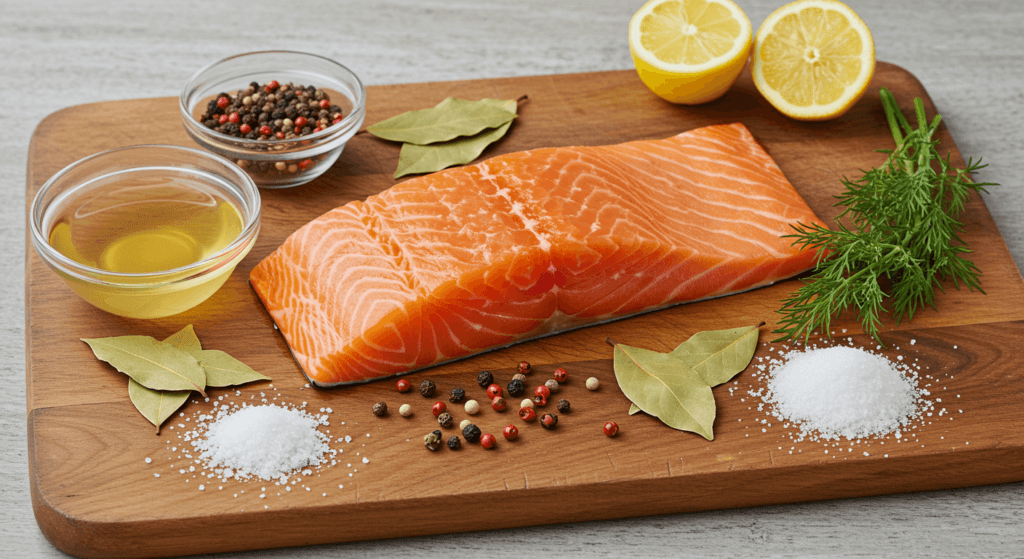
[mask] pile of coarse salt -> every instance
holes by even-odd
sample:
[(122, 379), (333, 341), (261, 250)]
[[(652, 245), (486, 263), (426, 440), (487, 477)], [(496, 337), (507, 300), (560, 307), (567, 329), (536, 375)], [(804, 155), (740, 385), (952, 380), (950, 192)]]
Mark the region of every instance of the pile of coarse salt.
[[(221, 479), (233, 478), (244, 480), (254, 476), (264, 480), (280, 480), (283, 484), (292, 472), (311, 466), (316, 466), (328, 460), (328, 454), (334, 452), (328, 445), (330, 438), (316, 428), (320, 425), (328, 425), (326, 416), (316, 417), (298, 409), (292, 409), (274, 404), (266, 404), (231, 410), (226, 406), (219, 407), (214, 421), (207, 426), (204, 436), (192, 436), (190, 442), (199, 453), (199, 458), (207, 470), (214, 470)], [(203, 416), (207, 420), (213, 416)]]
[(884, 436), (894, 433), (899, 438), (899, 432), (921, 416), (922, 409), (932, 405), (921, 397), (929, 392), (917, 386), (917, 375), (907, 368), (895, 365), (884, 357), (854, 347), (837, 346), (790, 352), (783, 356), (786, 360), (772, 368), (767, 379), (767, 391), (760, 396), (773, 408), (773, 415), (800, 428), (800, 440), (806, 437), (815, 440), (857, 439)]

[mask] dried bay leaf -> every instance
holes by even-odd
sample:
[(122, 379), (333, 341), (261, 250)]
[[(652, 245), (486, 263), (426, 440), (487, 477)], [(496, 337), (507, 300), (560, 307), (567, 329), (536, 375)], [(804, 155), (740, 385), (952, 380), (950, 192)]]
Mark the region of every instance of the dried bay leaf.
[(670, 353), (674, 357), (684, 362), (701, 376), (709, 387), (714, 387), (729, 381), (748, 366), (756, 349), (760, 325), (722, 330), (698, 332)]
[(715, 401), (711, 389), (693, 369), (669, 354), (614, 343), (614, 370), (620, 389), (641, 410), (657, 417), (666, 424), (676, 429), (694, 432), (709, 440), (713, 440), (713, 425), (716, 412)]
[(90, 346), (96, 357), (112, 365), (119, 371), (126, 374), (141, 385), (154, 390), (198, 390), (205, 398), (206, 374), (199, 362), (189, 353), (172, 345), (158, 341), (151, 337), (135, 335), (92, 339), (81, 339)]
[(516, 114), (490, 103), (481, 101), (470, 101), (449, 97), (433, 108), (406, 112), (368, 127), (367, 131), (386, 140), (422, 145), (451, 140), (463, 136), (473, 136), (484, 130), (501, 126), (515, 118)]
[(130, 378), (128, 384), (128, 391), (130, 399), (138, 411), (148, 420), (156, 426), (156, 433), (159, 434), (161, 424), (186, 402), (191, 392), (190, 390), (174, 391), (153, 390), (145, 387)]
[(164, 339), (163, 342), (178, 348), (189, 352), (202, 350), (202, 345), (194, 331), (194, 327), (190, 324), (178, 332)]
[[(512, 125), (510, 121), (495, 128), (484, 131), (473, 136), (430, 145), (403, 144), (394, 178), (412, 174), (430, 173), (456, 165), (467, 164), (479, 157), (485, 148), (503, 137)], [(481, 103), (492, 104), (515, 115), (519, 104), (515, 100), (481, 99)]]
[(258, 380), (273, 380), (257, 372), (225, 352), (217, 350), (201, 350), (191, 352), (206, 372), (208, 387), (222, 387), (238, 385)]

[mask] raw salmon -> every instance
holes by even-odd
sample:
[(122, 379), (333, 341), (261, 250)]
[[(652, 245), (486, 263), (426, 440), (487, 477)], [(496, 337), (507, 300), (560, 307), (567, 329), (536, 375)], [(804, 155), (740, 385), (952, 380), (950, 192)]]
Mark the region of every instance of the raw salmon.
[(282, 332), (298, 364), (313, 383), (324, 386), (363, 381), (406, 372), (535, 337), (681, 303), (725, 295), (773, 283), (810, 268), (814, 262), (814, 252), (794, 249), (782, 236), (792, 232), (791, 225), (821, 223), (742, 123), (699, 128), (664, 140), (632, 142), (613, 146), (551, 148), (514, 153), (406, 181), (364, 201), (354, 201), (331, 211), (300, 228), (251, 272), (250, 282)]

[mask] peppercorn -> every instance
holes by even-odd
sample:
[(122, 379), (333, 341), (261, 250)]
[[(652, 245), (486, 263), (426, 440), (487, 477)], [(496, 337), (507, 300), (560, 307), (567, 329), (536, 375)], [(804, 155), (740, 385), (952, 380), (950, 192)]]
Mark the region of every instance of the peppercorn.
[(437, 416), (438, 423), (444, 428), (450, 428), (453, 424), (453, 418), (450, 413), (444, 412)]
[(374, 415), (379, 417), (383, 416), (387, 414), (387, 404), (382, 401), (375, 403), (372, 407), (372, 411)]
[(531, 365), (525, 361), (520, 361), (517, 367), (517, 371), (522, 374), (527, 375), (531, 374), (532, 370)]
[(514, 380), (518, 380), (524, 383), (525, 383), (526, 379), (526, 375), (524, 375), (521, 373), (517, 373), (511, 378)]
[(471, 399), (466, 402), (464, 406), (466, 413), (470, 415), (474, 415), (480, 411), (479, 403), (475, 400)]
[(550, 390), (547, 386), (538, 386), (535, 390), (533, 400), (538, 404), (542, 406), (547, 404), (547, 399), (550, 395)]
[(523, 399), (520, 404), (521, 409), (522, 408), (526, 407), (530, 408), (534, 408), (535, 406), (534, 402), (532, 399), (526, 398), (528, 399)]
[(467, 419), (463, 419), (459, 426), (460, 431), (465, 429), (467, 426), (471, 424), (471, 422)]
[(463, 400), (465, 396), (465, 390), (461, 388), (454, 388), (450, 391), (449, 400), (452, 403), (457, 403)]
[(556, 381), (561, 384), (567, 382), (568, 378), (568, 373), (566, 369), (559, 367), (554, 371), (553, 376)]
[(412, 407), (408, 404), (403, 404), (399, 410), (400, 415), (404, 417), (409, 417), (412, 413)]
[(514, 425), (510, 424), (505, 427), (503, 431), (503, 435), (505, 439), (511, 441), (517, 438), (518, 434), (518, 428)]
[(560, 399), (556, 405), (557, 410), (561, 413), (566, 413), (570, 411), (570, 405), (569, 401), (564, 399)]
[(442, 402), (438, 401), (432, 407), (432, 412), (435, 417), (439, 416), (443, 413), (447, 411), (446, 405)]
[(435, 383), (431, 379), (426, 379), (421, 382), (419, 386), (419, 390), (422, 396), (427, 397), (431, 397), (435, 393), (436, 387)]
[(470, 424), (463, 428), (463, 435), (468, 443), (476, 443), (480, 439), (481, 435), (481, 429), (474, 424), (470, 423)]
[(545, 386), (548, 388), (551, 393), (555, 393), (559, 391), (560, 386), (558, 382), (554, 379), (550, 379), (545, 382)]
[(552, 430), (556, 428), (558, 420), (558, 416), (553, 414), (547, 414), (547, 413), (541, 416), (540, 421), (541, 425), (547, 429)]
[(486, 388), (494, 382), (493, 374), (486, 370), (479, 373), (477, 378), (477, 382), (481, 388)]
[(617, 423), (610, 421), (604, 424), (603, 428), (604, 434), (610, 437), (614, 437), (617, 433), (619, 429)]
[(600, 384), (599, 380), (595, 377), (589, 377), (586, 382), (586, 388), (589, 390), (594, 391), (598, 389)]
[(454, 435), (447, 440), (447, 444), (448, 448), (452, 450), (456, 450), (460, 448), (461, 444), (461, 440), (458, 436)]
[(492, 401), (492, 408), (496, 411), (504, 411), (507, 406), (506, 402), (504, 398), (500, 396), (495, 396)]
[(436, 435), (440, 438), (443, 437), (443, 434), (441, 430), (435, 430), (431, 432)]
[(525, 390), (525, 386), (522, 380), (514, 379), (509, 382), (507, 386), (508, 394), (512, 397), (517, 397), (521, 395)]
[(502, 396), (503, 392), (501, 387), (496, 384), (491, 384), (487, 387), (486, 391), (489, 398), (493, 399), (497, 397)]
[(519, 410), (519, 416), (523, 421), (528, 422), (533, 422), (536, 418), (536, 413), (534, 409), (529, 407), (524, 407)]
[(435, 451), (439, 449), (441, 445), (441, 437), (432, 432), (428, 434), (424, 437), (424, 445), (428, 450)]
[(409, 380), (402, 378), (404, 379), (399, 379), (396, 383), (396, 387), (397, 391), (403, 393), (408, 392), (411, 388), (411, 384)]
[(482, 435), (480, 441), (482, 447), (486, 449), (493, 449), (496, 445), (496, 439), (492, 434), (487, 433)]

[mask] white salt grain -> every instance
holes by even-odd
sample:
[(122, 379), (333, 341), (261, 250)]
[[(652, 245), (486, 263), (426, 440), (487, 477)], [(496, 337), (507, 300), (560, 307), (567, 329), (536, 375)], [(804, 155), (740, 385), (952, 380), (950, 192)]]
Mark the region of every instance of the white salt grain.
[(767, 398), (774, 407), (774, 414), (783, 420), (797, 423), (803, 432), (817, 432), (820, 437), (827, 440), (844, 437), (850, 440), (892, 433), (907, 424), (917, 415), (920, 396), (914, 383), (900, 372), (885, 358), (856, 348), (838, 346), (790, 353), (787, 361), (772, 371)]

